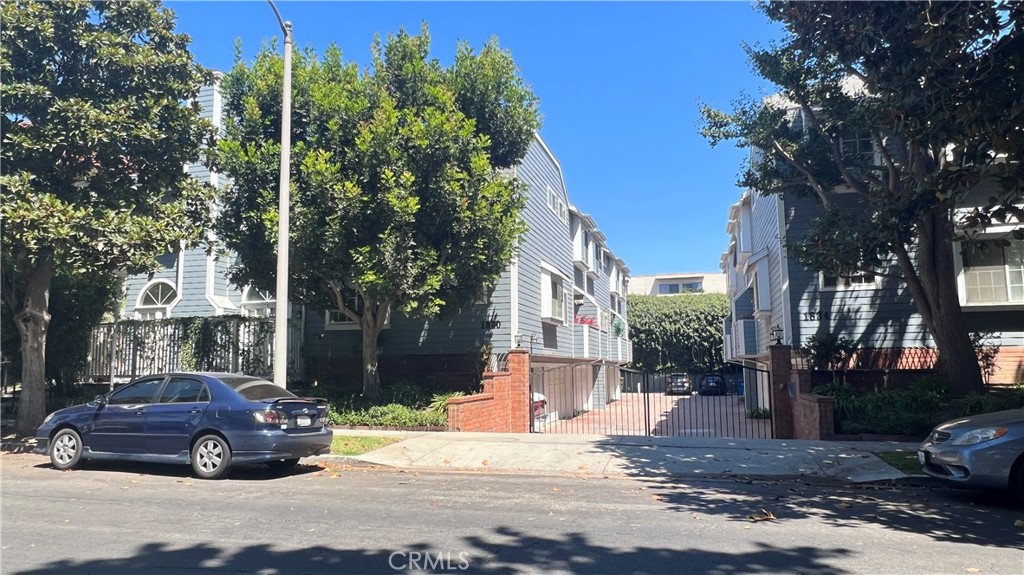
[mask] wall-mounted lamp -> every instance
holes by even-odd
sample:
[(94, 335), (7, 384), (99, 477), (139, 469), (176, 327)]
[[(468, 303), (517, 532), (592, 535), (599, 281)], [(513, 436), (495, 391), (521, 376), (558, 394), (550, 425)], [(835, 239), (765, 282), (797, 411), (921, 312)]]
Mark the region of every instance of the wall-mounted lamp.
[(784, 334), (783, 329), (781, 325), (777, 325), (771, 328), (769, 336), (771, 340), (775, 340), (775, 345), (781, 345)]
[(530, 348), (530, 352), (532, 355), (533, 351), (534, 343), (536, 339), (536, 334), (530, 334), (529, 335), (523, 334), (515, 334), (514, 338), (515, 348), (522, 348), (524, 341), (528, 341)]

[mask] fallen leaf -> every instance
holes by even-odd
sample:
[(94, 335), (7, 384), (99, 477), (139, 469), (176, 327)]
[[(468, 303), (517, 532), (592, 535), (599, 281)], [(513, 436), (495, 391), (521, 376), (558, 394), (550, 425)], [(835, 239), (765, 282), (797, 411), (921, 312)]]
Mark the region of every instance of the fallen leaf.
[(451, 464), (451, 460), (447, 458), (446, 457), (443, 461), (443, 462), (445, 465), (449, 465)]
[(776, 519), (772, 512), (762, 508), (761, 513), (747, 515), (747, 519), (753, 522), (768, 521), (775, 521)]
[(552, 487), (552, 492), (556, 492), (556, 493), (560, 491), (561, 490), (557, 487)]
[(966, 568), (965, 571), (969, 573), (980, 573), (982, 570), (979, 568), (973, 567), (969, 567), (971, 568)]
[(482, 465), (487, 466), (489, 465), (489, 461), (485, 459), (485, 460), (482, 461)]
[(655, 494), (651, 496), (652, 501), (653, 500), (655, 500), (659, 501), (663, 499), (663, 497), (659, 495)]

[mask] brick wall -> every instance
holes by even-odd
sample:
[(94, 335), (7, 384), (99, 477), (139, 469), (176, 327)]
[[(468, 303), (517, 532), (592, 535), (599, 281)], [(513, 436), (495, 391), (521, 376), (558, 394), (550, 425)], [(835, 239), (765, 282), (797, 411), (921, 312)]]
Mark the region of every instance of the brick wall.
[(819, 439), (828, 440), (833, 438), (835, 434), (834, 409), (834, 400), (830, 397), (800, 393), (796, 398), (793, 408), (794, 439)]
[(528, 433), (530, 421), (530, 387), (529, 382), (530, 360), (529, 353), (524, 350), (509, 351), (508, 372), (485, 372), (482, 393), (451, 399), (448, 403), (448, 425), (450, 431), (501, 432), (512, 433)]
[(771, 421), (774, 439), (794, 439), (794, 411), (792, 394), (796, 395), (796, 383), (791, 381), (791, 347), (783, 345), (770, 345), (769, 350), (770, 390), (770, 403), (772, 415)]

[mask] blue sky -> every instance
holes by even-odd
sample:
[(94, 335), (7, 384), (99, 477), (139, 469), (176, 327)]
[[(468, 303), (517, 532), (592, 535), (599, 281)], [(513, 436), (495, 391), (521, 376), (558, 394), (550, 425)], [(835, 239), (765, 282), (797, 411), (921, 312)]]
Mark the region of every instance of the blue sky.
[[(525, 80), (538, 96), (544, 120), (540, 132), (562, 166), (571, 202), (594, 217), (613, 252), (627, 263), (633, 275), (695, 271), (716, 272), (727, 241), (725, 226), (728, 208), (741, 194), (735, 183), (745, 152), (725, 144), (713, 150), (698, 133), (698, 99), (724, 108), (743, 91), (754, 96), (769, 89), (750, 70), (740, 43), (765, 43), (781, 33), (747, 2), (288, 2), (276, 2), (283, 18), (292, 22), (297, 47), (312, 47), (320, 53), (332, 40), (341, 47), (346, 58), (366, 65), (375, 32), (385, 36), (403, 27), (414, 33), (425, 20), (430, 28), (433, 56), (448, 64), (460, 39), (478, 48), (491, 36), (497, 36), (501, 45), (510, 50)], [(278, 24), (267, 2), (166, 2), (178, 14), (178, 30), (193, 37), (192, 51), (202, 65), (227, 71), (233, 63), (235, 39), (241, 39), (244, 58), (249, 62), (262, 41), (281, 36)]]

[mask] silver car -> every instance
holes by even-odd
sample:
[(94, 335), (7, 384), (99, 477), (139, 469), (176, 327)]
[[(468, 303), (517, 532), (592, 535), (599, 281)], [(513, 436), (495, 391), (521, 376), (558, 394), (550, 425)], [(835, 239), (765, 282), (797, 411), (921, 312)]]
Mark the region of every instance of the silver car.
[(1024, 502), (1024, 408), (977, 415), (951, 420), (937, 426), (919, 448), (918, 457), (926, 474), (958, 484), (975, 488), (1009, 490)]

